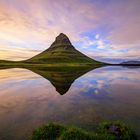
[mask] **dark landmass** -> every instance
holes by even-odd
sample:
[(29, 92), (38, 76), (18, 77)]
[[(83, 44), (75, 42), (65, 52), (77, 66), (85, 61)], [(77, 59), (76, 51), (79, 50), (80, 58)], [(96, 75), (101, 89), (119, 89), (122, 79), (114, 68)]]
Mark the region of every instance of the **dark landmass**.
[(140, 65), (140, 61), (124, 61), (126, 62), (122, 62), (121, 65)]

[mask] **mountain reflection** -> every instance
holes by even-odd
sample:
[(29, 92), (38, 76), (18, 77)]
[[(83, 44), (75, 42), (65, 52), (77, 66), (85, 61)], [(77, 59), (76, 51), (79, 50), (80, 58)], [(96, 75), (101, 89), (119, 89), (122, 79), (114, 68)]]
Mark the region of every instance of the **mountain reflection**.
[[(90, 71), (97, 68), (102, 67), (98, 65), (96, 66), (91, 66), (75, 67), (64, 67), (66, 68), (62, 67), (36, 67), (30, 68), (32, 67), (26, 67), (26, 69), (30, 70), (35, 73), (50, 81), (51, 83), (55, 88), (57, 92), (61, 95), (63, 95), (67, 93), (67, 92), (70, 88), (73, 82), (78, 78)], [(0, 67), (1, 71), (3, 69), (8, 69), (12, 67), (2, 67), (1, 69)]]
[(74, 81), (78, 78), (90, 71), (100, 66), (98, 66), (90, 67), (92, 66), (88, 67), (90, 66), (86, 67), (76, 67), (60, 68), (62, 67), (56, 68), (50, 68), (42, 67), (30, 68), (26, 68), (37, 74), (50, 81), (52, 85), (56, 88), (56, 91), (62, 95), (66, 94), (69, 89)]
[[(24, 140), (31, 136), (33, 130), (39, 126), (45, 123), (50, 122), (57, 122), (61, 123), (74, 125), (82, 127), (91, 130), (93, 129), (93, 124), (97, 125), (96, 124), (105, 120), (119, 120), (127, 123), (134, 128), (138, 135), (140, 131), (139, 123), (140, 125), (140, 113), (139, 109), (140, 105), (140, 85), (140, 68), (136, 67), (131, 67), (111, 66), (97, 68), (97, 67), (58, 68), (49, 68), (41, 67), (37, 68), (35, 64), (33, 68), (12, 68), (8, 69), (3, 67), (0, 71), (0, 125), (1, 123), (0, 132), (0, 139), (7, 140)], [(62, 94), (66, 93), (63, 97), (57, 93), (59, 92)]]

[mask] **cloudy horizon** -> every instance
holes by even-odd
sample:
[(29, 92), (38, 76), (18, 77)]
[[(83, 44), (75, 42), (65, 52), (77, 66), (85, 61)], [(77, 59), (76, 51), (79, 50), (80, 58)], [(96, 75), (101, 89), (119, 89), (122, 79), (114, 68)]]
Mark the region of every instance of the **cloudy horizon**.
[(57, 35), (59, 35), (61, 32), (66, 34), (70, 39), (75, 48), (92, 58), (106, 62), (117, 63), (121, 62), (125, 60), (140, 60), (140, 31), (139, 33), (140, 25), (140, 0), (99, 0), (70, 0), (66, 1), (62, 0), (55, 0), (0, 0), (0, 59), (5, 60), (24, 60), (29, 58), (35, 55), (48, 48), (52, 43)]

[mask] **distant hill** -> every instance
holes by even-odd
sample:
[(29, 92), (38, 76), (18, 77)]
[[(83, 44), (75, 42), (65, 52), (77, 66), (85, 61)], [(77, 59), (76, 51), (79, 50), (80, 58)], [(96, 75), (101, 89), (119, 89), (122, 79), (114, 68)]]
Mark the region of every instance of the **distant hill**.
[(124, 61), (126, 62), (122, 62), (121, 64), (132, 65), (140, 65), (140, 61)]
[(75, 49), (75, 48), (71, 43), (69, 39), (65, 34), (62, 33), (58, 36), (57, 36), (55, 40), (49, 48), (41, 53), (37, 55), (26, 61), (26, 62), (33, 63), (44, 63), (48, 64), (59, 63), (76, 63), (81, 64), (90, 63), (97, 64), (101, 64), (101, 62), (99, 62), (90, 58), (79, 51)]

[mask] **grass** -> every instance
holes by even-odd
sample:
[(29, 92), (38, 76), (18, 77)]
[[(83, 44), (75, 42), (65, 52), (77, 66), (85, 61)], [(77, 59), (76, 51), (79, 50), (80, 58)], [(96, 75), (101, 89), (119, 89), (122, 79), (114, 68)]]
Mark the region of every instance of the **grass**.
[(38, 63), (40, 62), (37, 63), (33, 62), (19, 61), (1, 61), (0, 59), (0, 67), (4, 66), (19, 67), (23, 67), (27, 66), (32, 67), (77, 67), (82, 66), (80, 67), (89, 66), (93, 66), (91, 65), (97, 66), (95, 65), (99, 66), (97, 65), (104, 65), (102, 64), (85, 63), (63, 63), (65, 62), (61, 63), (63, 62), (55, 63)]
[(59, 71), (73, 71), (83, 69), (81, 70), (86, 69), (88, 68), (86, 67), (94, 68), (101, 67), (99, 66), (104, 66), (104, 64), (99, 64), (83, 63), (84, 64), (80, 63), (51, 63), (53, 64), (47, 63), (31, 63), (23, 61), (4, 61), (0, 60), (0, 69), (9, 68), (25, 68), (33, 70), (39, 69), (43, 70), (42, 69), (48, 70)]
[(50, 140), (54, 140), (58, 138), (58, 136), (59, 138), (61, 134), (65, 131), (66, 131), (66, 127), (62, 125), (50, 123), (51, 124), (44, 125), (39, 128), (33, 132), (32, 140), (48, 140), (46, 139)]
[[(137, 140), (136, 136), (133, 130), (130, 128), (125, 124), (117, 121), (118, 122), (105, 122), (100, 124), (97, 129), (97, 132), (89, 132), (80, 128), (75, 127), (71, 126), (67, 126), (60, 124), (54, 123), (50, 123), (42, 126), (35, 130), (34, 131), (32, 136), (32, 140)], [(113, 126), (114, 126), (120, 129), (119, 133), (115, 133), (111, 133), (113, 132), (107, 128), (111, 127)], [(114, 130), (114, 132), (116, 131), (117, 132), (117, 130)]]
[(91, 133), (84, 130), (80, 128), (78, 128), (71, 126), (68, 127), (68, 126), (58, 124), (54, 123), (51, 123), (44, 125), (34, 131), (32, 136), (32, 140), (115, 140), (111, 138), (115, 138), (113, 136), (109, 135), (100, 135), (100, 136), (95, 133)]
[(103, 134), (110, 134), (115, 136), (118, 137), (119, 140), (135, 140), (137, 139), (136, 136), (135, 132), (129, 127), (125, 124), (119, 121), (114, 121), (116, 122), (103, 122), (103, 123), (99, 125), (98, 129), (98, 133)]

